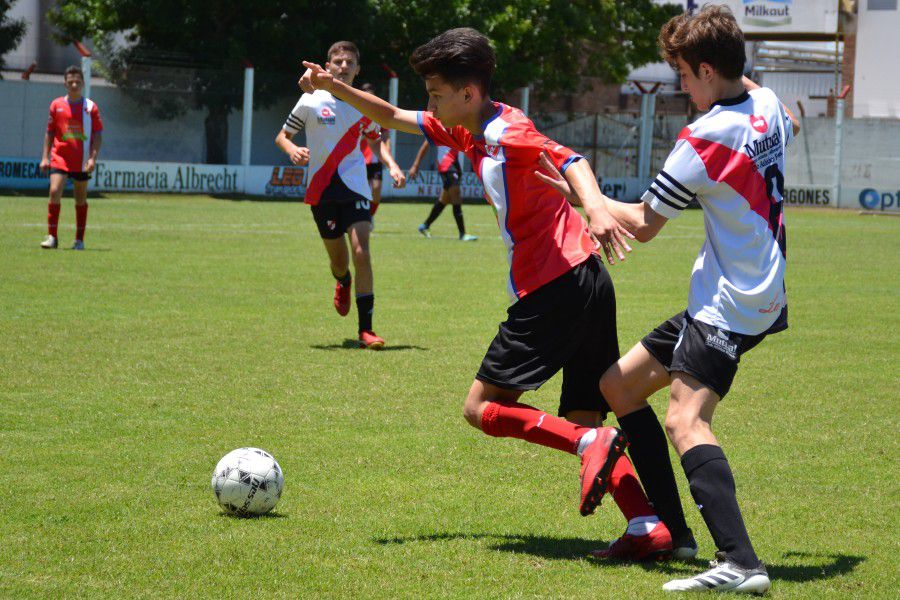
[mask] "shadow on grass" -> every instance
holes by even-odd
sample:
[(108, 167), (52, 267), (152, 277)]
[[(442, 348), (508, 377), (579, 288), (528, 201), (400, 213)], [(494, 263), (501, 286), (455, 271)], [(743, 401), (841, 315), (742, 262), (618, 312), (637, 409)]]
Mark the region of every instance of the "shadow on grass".
[(251, 515), (241, 516), (223, 511), (220, 510), (219, 517), (237, 520), (238, 521), (250, 521), (272, 519), (283, 519), (288, 518), (288, 515), (274, 511), (259, 515)]
[[(311, 348), (319, 350), (329, 350), (327, 351), (347, 349), (360, 350), (358, 339), (353, 339), (347, 338), (342, 343), (328, 344), (316, 344), (310, 345)], [(413, 350), (428, 351), (428, 348), (415, 345), (392, 345), (388, 344), (377, 352), (400, 351)]]
[[(375, 538), (374, 542), (381, 545), (389, 545), (424, 542), (437, 542), (459, 540), (497, 540), (490, 548), (501, 551), (528, 554), (548, 559), (565, 560), (588, 558), (600, 565), (611, 566), (634, 564), (590, 558), (590, 552), (608, 545), (606, 541), (527, 535), (464, 533), (460, 532), (389, 538)], [(773, 580), (799, 583), (838, 577), (851, 573), (866, 557), (834, 553), (789, 552), (782, 555), (782, 559), (801, 559), (812, 564), (790, 564), (766, 563), (767, 571)], [(656, 562), (652, 561), (638, 563), (643, 569), (671, 574), (675, 576), (690, 576), (708, 568), (708, 560), (694, 559), (689, 561)]]

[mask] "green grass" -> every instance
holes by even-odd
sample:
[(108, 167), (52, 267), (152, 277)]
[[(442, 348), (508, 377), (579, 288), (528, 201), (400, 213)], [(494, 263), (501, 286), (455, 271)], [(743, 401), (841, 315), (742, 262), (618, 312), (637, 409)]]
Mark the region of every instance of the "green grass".
[[(386, 204), (379, 213), (373, 247), (376, 273), (376, 329), (390, 345), (380, 354), (347, 348), (355, 335), (355, 313), (341, 320), (331, 306), (332, 279), (308, 209), (297, 204), (218, 200), (206, 197), (112, 195), (92, 200), (86, 252), (41, 251), (46, 205), (41, 198), (0, 197), (0, 489), (0, 597), (369, 598), (638, 598), (662, 596), (660, 586), (670, 578), (694, 572), (703, 564), (606, 565), (584, 556), (622, 532), (623, 519), (610, 501), (589, 520), (577, 514), (577, 462), (573, 457), (515, 440), (490, 439), (464, 424), (460, 407), (482, 356), (505, 313), (505, 254), (487, 206), (465, 206), (466, 219), (479, 242), (459, 244), (449, 210), (433, 228), (437, 239), (423, 240), (415, 231), (428, 206)], [(898, 372), (900, 219), (861, 217), (852, 212), (793, 211), (788, 214), (790, 327), (746, 356), (731, 394), (719, 409), (715, 426), (735, 472), (746, 521), (759, 553), (769, 563), (774, 598), (894, 597), (898, 588)], [(701, 213), (689, 212), (613, 271), (623, 351), (686, 304), (688, 277), (703, 234)], [(250, 444), (274, 453), (287, 475), (284, 495), (273, 517), (244, 521), (221, 516), (209, 486), (212, 467), (228, 450)], [(689, 522), (699, 535), (702, 559), (711, 559), (713, 545), (676, 467)], [(553, 380), (527, 400), (555, 412), (560, 381)], [(71, 245), (73, 209), (64, 201), (61, 244)]]

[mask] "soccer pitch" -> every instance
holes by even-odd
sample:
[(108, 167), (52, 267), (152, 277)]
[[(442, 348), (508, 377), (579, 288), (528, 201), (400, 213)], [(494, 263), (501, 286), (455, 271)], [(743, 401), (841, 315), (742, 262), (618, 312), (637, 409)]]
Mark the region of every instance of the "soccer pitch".
[[(356, 311), (341, 319), (331, 306), (333, 281), (308, 208), (297, 203), (122, 194), (91, 200), (85, 252), (39, 249), (46, 227), (46, 198), (0, 196), (0, 488), (7, 490), (0, 509), (0, 597), (226, 598), (659, 598), (664, 581), (702, 570), (706, 562), (627, 565), (596, 562), (585, 555), (623, 533), (624, 520), (609, 497), (593, 518), (578, 516), (578, 459), (521, 441), (490, 438), (467, 426), (461, 417), (463, 398), (506, 307), (506, 257), (489, 207), (465, 205), (466, 223), (480, 241), (460, 244), (449, 209), (435, 224), (431, 241), (415, 232), (429, 205), (385, 203), (378, 213), (372, 245), (376, 286), (375, 329), (389, 344), (382, 353), (355, 349)], [(900, 219), (864, 217), (852, 212), (787, 210), (789, 327), (747, 355), (713, 426), (733, 466), (748, 530), (773, 579), (772, 598), (894, 597), (898, 588), (900, 446), (898, 436)], [(691, 210), (611, 271), (617, 290), (620, 346), (624, 352), (652, 327), (684, 307), (693, 260), (703, 239), (702, 214)], [(285, 472), (285, 494), (270, 517), (240, 520), (221, 515), (210, 488), (211, 471), (222, 454), (240, 446), (257, 446), (274, 454)], [(676, 464), (683, 501), (705, 562), (715, 550)], [(522, 400), (555, 413), (560, 378)], [(70, 247), (74, 232), (72, 199), (63, 199), (59, 246)], [(659, 395), (653, 405), (662, 415), (666, 401)]]

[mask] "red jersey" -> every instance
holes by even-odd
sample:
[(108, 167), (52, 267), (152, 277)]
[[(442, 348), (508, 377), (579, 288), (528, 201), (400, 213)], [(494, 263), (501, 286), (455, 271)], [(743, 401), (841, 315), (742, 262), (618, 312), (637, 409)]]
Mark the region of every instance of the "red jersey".
[(103, 128), (97, 104), (86, 98), (73, 103), (64, 96), (52, 101), (50, 105), (47, 132), (53, 141), (51, 152), (51, 168), (72, 172), (84, 172), (84, 165), (89, 156), (90, 140), (92, 135), (100, 133)]
[(574, 162), (584, 157), (540, 134), (532, 122), (518, 109), (495, 102), (496, 113), (483, 124), (484, 135), (473, 135), (460, 125), (448, 130), (429, 112), (418, 112), (418, 124), (430, 143), (461, 151), (468, 157), (484, 186), (486, 200), (494, 207), (502, 238), (508, 250), (509, 273), (508, 290), (513, 299), (519, 299), (584, 262), (595, 250), (585, 221), (563, 196), (535, 177), (534, 171), (539, 169), (539, 154), (545, 150), (561, 173)]

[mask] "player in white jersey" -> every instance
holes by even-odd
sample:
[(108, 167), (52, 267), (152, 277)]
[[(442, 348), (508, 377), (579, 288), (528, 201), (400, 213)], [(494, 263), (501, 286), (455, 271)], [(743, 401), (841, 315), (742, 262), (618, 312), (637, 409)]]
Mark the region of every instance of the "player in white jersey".
[[(373, 141), (380, 139), (381, 128), (354, 108), (321, 89), (309, 94), (303, 94), (289, 115), (275, 142), (290, 158), (294, 165), (308, 165), (307, 189), (304, 202), (311, 206), (312, 213), (329, 258), (331, 271), (336, 280), (333, 304), (341, 317), (349, 313), (351, 277), (349, 267), (352, 256), (356, 278), (355, 285), (360, 347), (381, 349), (385, 341), (372, 331), (372, 321), (374, 305), (373, 276), (369, 245), (372, 222), (370, 211), (371, 192), (367, 179), (365, 161), (359, 148), (361, 136)], [(359, 52), (354, 43), (342, 41), (331, 45), (325, 67), (338, 79), (350, 86), (359, 72)], [(291, 140), (301, 129), (305, 129), (309, 147), (298, 147)], [(398, 167), (392, 170), (396, 185), (401, 185), (404, 175)], [(349, 251), (345, 235), (349, 240)]]
[[(706, 590), (763, 593), (771, 586), (768, 575), (752, 546), (738, 505), (732, 471), (710, 427), (714, 410), (731, 386), (741, 357), (767, 335), (787, 328), (787, 310), (784, 281), (785, 245), (783, 214), (784, 156), (786, 146), (800, 130), (796, 120), (769, 89), (761, 88), (742, 76), (745, 60), (744, 37), (730, 11), (725, 7), (707, 6), (694, 16), (684, 14), (667, 22), (659, 36), (663, 57), (679, 71), (682, 88), (705, 114), (682, 131), (662, 170), (637, 205), (608, 202), (610, 212), (640, 241), (647, 242), (692, 202), (696, 200), (704, 211), (706, 238), (693, 269), (687, 308), (655, 329), (605, 373), (600, 384), (631, 444), (630, 455), (651, 501), (675, 539), (684, 520), (661, 426), (646, 399), (658, 390), (671, 386), (665, 431), (679, 455), (694, 499), (719, 550), (710, 570), (691, 578), (671, 581), (663, 587), (669, 591)], [(624, 536), (611, 545), (609, 555), (624, 556), (633, 542)], [(542, 178), (559, 187), (561, 179)]]

